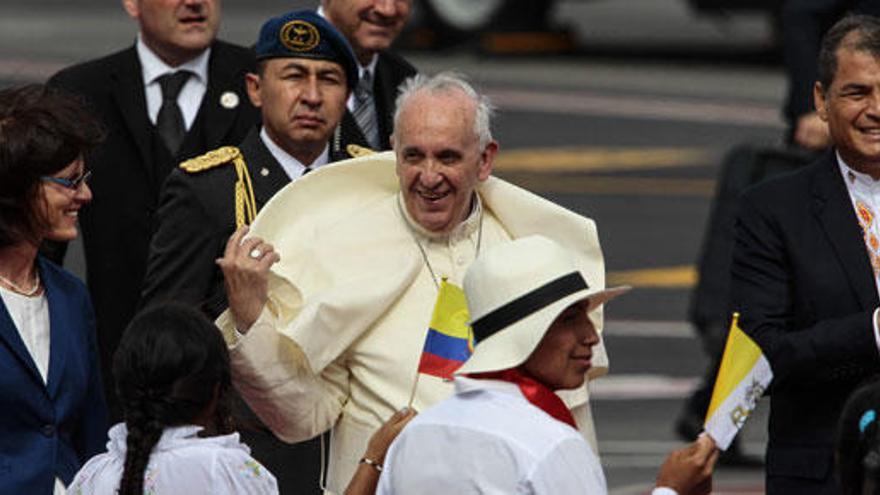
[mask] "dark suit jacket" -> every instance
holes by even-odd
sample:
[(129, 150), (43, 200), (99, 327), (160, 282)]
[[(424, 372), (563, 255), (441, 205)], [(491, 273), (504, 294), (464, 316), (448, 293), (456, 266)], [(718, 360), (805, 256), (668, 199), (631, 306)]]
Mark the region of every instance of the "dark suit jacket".
[[(417, 73), (416, 69), (403, 58), (391, 52), (381, 52), (376, 64), (373, 88), (373, 93), (378, 121), (379, 139), (382, 144), (381, 150), (390, 150), (390, 137), (393, 132), (393, 117), (398, 88), (403, 81)], [(354, 117), (350, 111), (346, 111), (341, 122), (342, 138), (344, 142), (368, 146), (367, 142)]]
[(104, 450), (107, 437), (107, 418), (98, 362), (93, 315), (87, 291), (81, 281), (50, 262), (39, 258), (38, 267), (48, 303), (50, 323), (50, 357), (46, 384), (42, 379), (1, 298), (0, 301), (0, 418), (0, 494), (52, 494), (55, 477), (68, 484), (87, 458)]
[[(213, 44), (208, 69), (208, 86), (196, 118), (177, 156), (173, 157), (163, 146), (147, 116), (141, 66), (134, 47), (103, 58), (65, 69), (51, 78), (50, 83), (82, 95), (102, 119), (108, 131), (107, 139), (87, 160), (87, 166), (95, 173), (90, 184), (95, 199), (83, 209), (80, 217), (87, 265), (87, 281), (95, 307), (100, 351), (108, 390), (112, 382), (109, 365), (121, 334), (137, 308), (161, 185), (169, 172), (182, 160), (221, 146), (238, 144), (259, 119), (258, 112), (250, 105), (244, 86), (244, 73), (254, 66), (253, 54), (248, 49), (217, 41)], [(238, 94), (239, 106), (228, 110), (218, 102), (226, 91)], [(112, 393), (108, 393), (113, 418), (120, 417)]]
[(797, 172), (764, 182), (744, 193), (737, 222), (732, 271), (732, 297), (734, 309), (741, 312), (741, 326), (760, 345), (774, 371), (767, 456), (768, 493), (834, 493), (832, 450), (835, 428), (844, 401), (860, 381), (880, 371), (877, 346), (873, 336), (872, 315), (880, 303), (859, 224), (833, 153), (828, 152), (815, 162)]

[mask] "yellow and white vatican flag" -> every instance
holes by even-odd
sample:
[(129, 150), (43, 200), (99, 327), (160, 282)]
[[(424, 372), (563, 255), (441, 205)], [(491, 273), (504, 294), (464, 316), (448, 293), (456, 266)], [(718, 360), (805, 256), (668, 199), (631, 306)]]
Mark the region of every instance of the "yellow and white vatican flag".
[(719, 449), (726, 450), (753, 410), (766, 389), (772, 381), (773, 375), (770, 365), (760, 348), (738, 325), (739, 313), (734, 313), (732, 322), (704, 424), (704, 430), (715, 442)]

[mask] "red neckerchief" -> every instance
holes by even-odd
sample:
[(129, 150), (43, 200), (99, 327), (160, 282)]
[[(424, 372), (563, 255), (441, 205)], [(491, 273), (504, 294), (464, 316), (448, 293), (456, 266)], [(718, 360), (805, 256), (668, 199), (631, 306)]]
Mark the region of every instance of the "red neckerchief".
[(501, 380), (516, 384), (524, 396), (529, 402), (557, 420), (577, 429), (574, 419), (569, 409), (561, 399), (549, 388), (518, 369), (514, 368), (500, 371), (466, 374), (468, 378)]

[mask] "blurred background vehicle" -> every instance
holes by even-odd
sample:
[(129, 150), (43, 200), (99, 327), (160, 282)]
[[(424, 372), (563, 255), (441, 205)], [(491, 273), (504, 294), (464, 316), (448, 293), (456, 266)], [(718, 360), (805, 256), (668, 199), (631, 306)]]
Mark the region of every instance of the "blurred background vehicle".
[[(416, 0), (414, 6), (414, 20), (410, 27), (410, 35), (405, 42), (408, 47), (429, 49), (448, 48), (467, 44), (481, 51), (492, 53), (567, 53), (577, 51), (580, 45), (571, 25), (553, 15), (560, 4), (584, 3), (612, 3), (608, 0), (483, 0), (476, 2), (469, 0)], [(761, 18), (768, 24), (771, 35), (765, 46), (767, 50), (776, 53), (778, 45), (777, 37), (782, 0), (676, 0), (697, 17), (719, 24), (735, 22), (736, 18), (744, 15)]]

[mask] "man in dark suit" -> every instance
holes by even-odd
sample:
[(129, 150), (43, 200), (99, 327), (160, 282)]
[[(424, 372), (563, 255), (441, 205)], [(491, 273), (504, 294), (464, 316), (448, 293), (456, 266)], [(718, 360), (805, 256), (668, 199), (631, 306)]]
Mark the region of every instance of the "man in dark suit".
[(774, 371), (766, 464), (767, 494), (839, 494), (833, 470), (832, 446), (839, 414), (847, 396), (861, 380), (880, 372), (878, 321), (879, 232), (880, 192), (876, 187), (880, 170), (880, 19), (857, 15), (841, 20), (828, 31), (820, 51), (819, 78), (813, 91), (818, 115), (828, 124), (834, 149), (799, 171), (767, 181), (747, 191), (741, 199), (733, 257), (731, 294), (734, 309), (741, 312), (741, 326), (760, 345)]
[[(262, 112), (262, 129), (254, 126), (238, 147), (226, 146), (186, 161), (171, 173), (162, 191), (158, 213), (158, 228), (152, 240), (142, 299), (143, 306), (170, 300), (199, 306), (212, 317), (218, 316), (227, 306), (222, 274), (214, 260), (222, 257), (227, 240), (239, 226), (250, 223), (254, 215), (278, 190), (312, 170), (357, 153), (362, 148), (342, 142), (338, 129), (350, 91), (357, 83), (358, 66), (353, 52), (344, 37), (324, 19), (312, 11), (298, 11), (271, 19), (263, 25), (256, 45), (257, 71), (246, 75), (248, 98)], [(277, 439), (240, 403), (238, 411), (245, 419), (241, 434), (256, 458), (276, 476), (282, 494), (319, 493), (320, 443), (318, 439), (291, 446)]]
[(93, 173), (94, 200), (80, 215), (86, 261), (87, 279), (95, 309), (104, 381), (113, 419), (120, 419), (120, 412), (112, 391), (112, 357), (120, 336), (137, 307), (160, 188), (170, 170), (180, 161), (225, 144), (237, 144), (256, 123), (259, 115), (247, 100), (244, 85), (244, 74), (253, 67), (253, 54), (247, 49), (215, 40), (220, 17), (219, 0), (195, 0), (171, 3), (163, 0), (124, 0), (123, 5), (140, 26), (136, 45), (117, 53), (65, 69), (51, 78), (50, 83), (82, 95), (102, 119), (109, 133), (106, 142), (88, 158), (87, 166)]
[(391, 150), (390, 137), (393, 132), (393, 117), (398, 86), (406, 79), (416, 74), (416, 69), (403, 58), (388, 49), (400, 33), (409, 18), (413, 0), (322, 0), (319, 12), (344, 34), (355, 51), (359, 66), (359, 86), (353, 89), (347, 105), (348, 110), (341, 123), (343, 141), (360, 144), (376, 150)]

